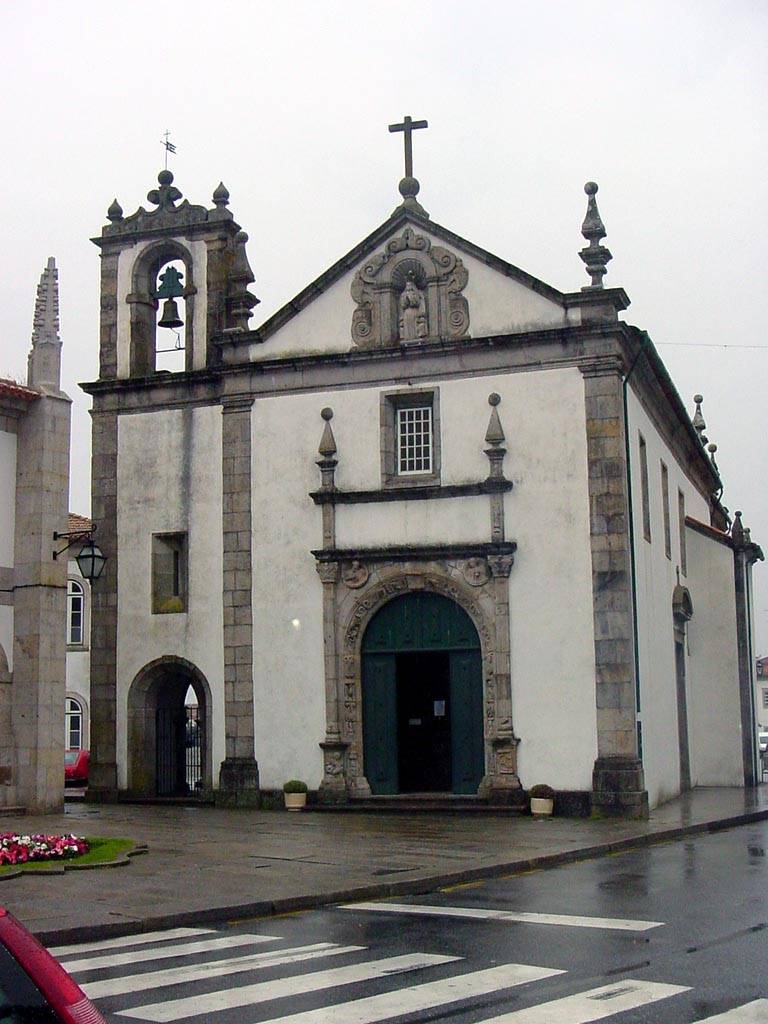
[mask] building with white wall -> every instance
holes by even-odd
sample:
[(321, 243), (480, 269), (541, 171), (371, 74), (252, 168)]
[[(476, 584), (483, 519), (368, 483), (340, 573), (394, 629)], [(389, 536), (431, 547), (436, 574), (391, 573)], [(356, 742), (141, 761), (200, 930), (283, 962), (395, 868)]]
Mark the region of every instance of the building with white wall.
[(18, 807), (30, 811), (58, 810), (63, 804), (63, 735), (61, 726), (65, 703), (66, 559), (56, 559), (54, 533), (66, 531), (69, 474), (70, 400), (60, 389), (61, 342), (59, 338), (57, 271), (52, 257), (39, 281), (26, 386), (0, 379), (0, 808)]
[[(68, 559), (67, 570), (66, 664), (65, 749), (70, 750), (89, 749), (90, 705), (90, 639), (91, 583), (84, 578), (76, 559), (72, 557)], [(92, 522), (86, 517), (70, 512), (68, 518), (68, 532), (74, 536), (91, 536)]]
[[(191, 685), (200, 708), (203, 790), (222, 802), (249, 804), (290, 777), (302, 777), (328, 803), (429, 792), (516, 804), (532, 783), (548, 782), (562, 805), (636, 815), (693, 785), (751, 785), (755, 779), (750, 603), (751, 565), (762, 553), (720, 503), (722, 480), (648, 336), (620, 319), (630, 300), (621, 288), (603, 288), (608, 252), (591, 182), (582, 253), (591, 283), (577, 292), (561, 292), (434, 222), (417, 201), (418, 182), (410, 175), (400, 183), (402, 202), (385, 222), (255, 331), (250, 329), (252, 275), (224, 185), (214, 191), (212, 209), (188, 204), (166, 170), (148, 197), (156, 209), (125, 216), (116, 201), (98, 239), (102, 263), (100, 377), (84, 387), (93, 398), (93, 515), (108, 565), (93, 591), (91, 681), (92, 796), (184, 793), (184, 695)], [(182, 269), (181, 284), (159, 295), (182, 304), (180, 317), (164, 302), (161, 321), (185, 324), (185, 369), (159, 371), (158, 279), (169, 262)]]

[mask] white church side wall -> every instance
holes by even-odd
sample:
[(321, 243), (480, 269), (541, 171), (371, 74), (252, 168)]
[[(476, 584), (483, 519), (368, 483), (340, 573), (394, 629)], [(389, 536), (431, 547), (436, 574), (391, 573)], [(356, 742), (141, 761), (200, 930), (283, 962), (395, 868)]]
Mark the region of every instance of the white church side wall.
[[(3, 429), (0, 433), (0, 570), (5, 569), (13, 573), (14, 559), (16, 475), (17, 438), (15, 434)], [(13, 629), (14, 615), (12, 605), (0, 603), (0, 644), (5, 652), (9, 671), (13, 666)]]
[(686, 532), (689, 561), (689, 585), (694, 601), (694, 614), (688, 626), (687, 646), (689, 681), (689, 725), (692, 753), (692, 782), (697, 785), (742, 786), (744, 782), (738, 676), (738, 661), (733, 552), (730, 547), (689, 528)]
[[(439, 388), (442, 484), (455, 484), (483, 480), (489, 475), (484, 438), (489, 416), (488, 395), (495, 390), (503, 399), (498, 409), (506, 435), (505, 473), (515, 487), (505, 498), (506, 534), (519, 545), (510, 579), (513, 718), (523, 784), (545, 781), (564, 789), (589, 789), (596, 744), (592, 602), (583, 379), (578, 369), (556, 370), (419, 383), (419, 389)], [(395, 389), (375, 387), (256, 400), (253, 407), (253, 584), (256, 753), (262, 786), (273, 789), (295, 775), (316, 787), (323, 778), (319, 743), (325, 736), (325, 719), (321, 585), (310, 550), (322, 547), (321, 514), (307, 495), (320, 485), (316, 448), (322, 432), (321, 408), (331, 406), (337, 449), (336, 487), (345, 490), (380, 488), (380, 395)], [(491, 517), (487, 495), (446, 499), (337, 506), (337, 546), (342, 548), (488, 541)]]
[[(686, 513), (709, 523), (709, 509), (706, 501), (687, 476), (630, 387), (628, 391), (628, 417), (636, 578), (637, 619), (639, 639), (640, 703), (645, 779), (651, 808), (677, 794), (680, 788), (676, 677), (672, 606), (672, 596), (676, 581), (676, 567), (681, 569), (681, 584), (690, 588), (695, 610), (699, 596), (682, 570), (678, 505), (678, 491), (683, 493)], [(662, 463), (666, 466), (668, 477), (668, 507), (670, 538), (670, 557), (666, 556), (662, 484)], [(645, 444), (648, 489), (647, 508), (650, 525), (650, 542), (645, 536), (641, 436)], [(687, 672), (688, 703), (690, 707), (690, 672)], [(712, 687), (712, 679), (700, 681), (702, 686)]]
[[(224, 757), (223, 630), (222, 600), (221, 411), (220, 406), (152, 412), (120, 417), (118, 428), (118, 529), (121, 540), (118, 592), (118, 744), (121, 788), (127, 785), (127, 738), (125, 712), (130, 684), (144, 665), (164, 656), (176, 656), (193, 663), (205, 676), (211, 688), (213, 700), (213, 764), (216, 771)], [(152, 614), (151, 559), (152, 533), (176, 533), (188, 534), (188, 609), (187, 613)]]

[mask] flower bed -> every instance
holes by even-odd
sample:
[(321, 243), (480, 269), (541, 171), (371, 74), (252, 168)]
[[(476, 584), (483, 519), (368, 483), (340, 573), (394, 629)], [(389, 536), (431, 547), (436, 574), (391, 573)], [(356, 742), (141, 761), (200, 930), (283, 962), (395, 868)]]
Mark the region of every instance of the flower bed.
[(0, 866), (21, 864), (32, 861), (57, 860), (74, 857), (88, 852), (89, 844), (85, 839), (74, 835), (51, 835), (39, 834), (27, 835), (16, 833), (0, 833)]

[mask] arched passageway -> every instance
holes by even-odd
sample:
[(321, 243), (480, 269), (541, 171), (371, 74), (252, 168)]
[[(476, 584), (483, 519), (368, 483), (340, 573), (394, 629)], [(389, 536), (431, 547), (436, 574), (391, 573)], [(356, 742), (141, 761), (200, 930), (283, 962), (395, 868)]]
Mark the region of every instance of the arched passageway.
[(381, 608), (370, 621), (362, 641), (363, 746), (365, 775), (374, 794), (429, 792), (476, 793), (484, 774), (483, 695), (480, 640), (476, 628), (465, 611), (449, 597), (424, 591), (398, 596)]
[(168, 657), (150, 663), (140, 671), (131, 685), (128, 701), (128, 786), (130, 791), (141, 795), (167, 797), (201, 797), (212, 788), (209, 720), (211, 704), (210, 689), (206, 679), (196, 667), (183, 659)]

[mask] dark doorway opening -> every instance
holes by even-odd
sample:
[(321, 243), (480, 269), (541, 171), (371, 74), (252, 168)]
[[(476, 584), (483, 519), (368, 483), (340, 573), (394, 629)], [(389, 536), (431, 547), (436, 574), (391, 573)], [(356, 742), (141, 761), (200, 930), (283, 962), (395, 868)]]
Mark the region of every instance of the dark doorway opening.
[(678, 725), (680, 778), (680, 787), (682, 793), (691, 789), (691, 779), (686, 684), (685, 654), (683, 642), (675, 641), (675, 655)]
[(396, 655), (398, 768), (400, 791), (405, 793), (422, 792), (448, 792), (452, 789), (450, 687), (449, 654), (441, 652), (420, 652)]
[(204, 716), (193, 688), (190, 684), (186, 689), (186, 694), (181, 693), (178, 686), (169, 686), (159, 698), (156, 713), (156, 795), (165, 797), (198, 796), (202, 794), (203, 784)]
[(466, 613), (456, 602), (435, 593), (423, 592), (399, 596), (382, 607), (370, 621), (362, 642), (362, 675), (364, 772), (373, 794), (432, 793), (476, 794), (484, 773), (483, 688), (480, 642), (476, 629)]

